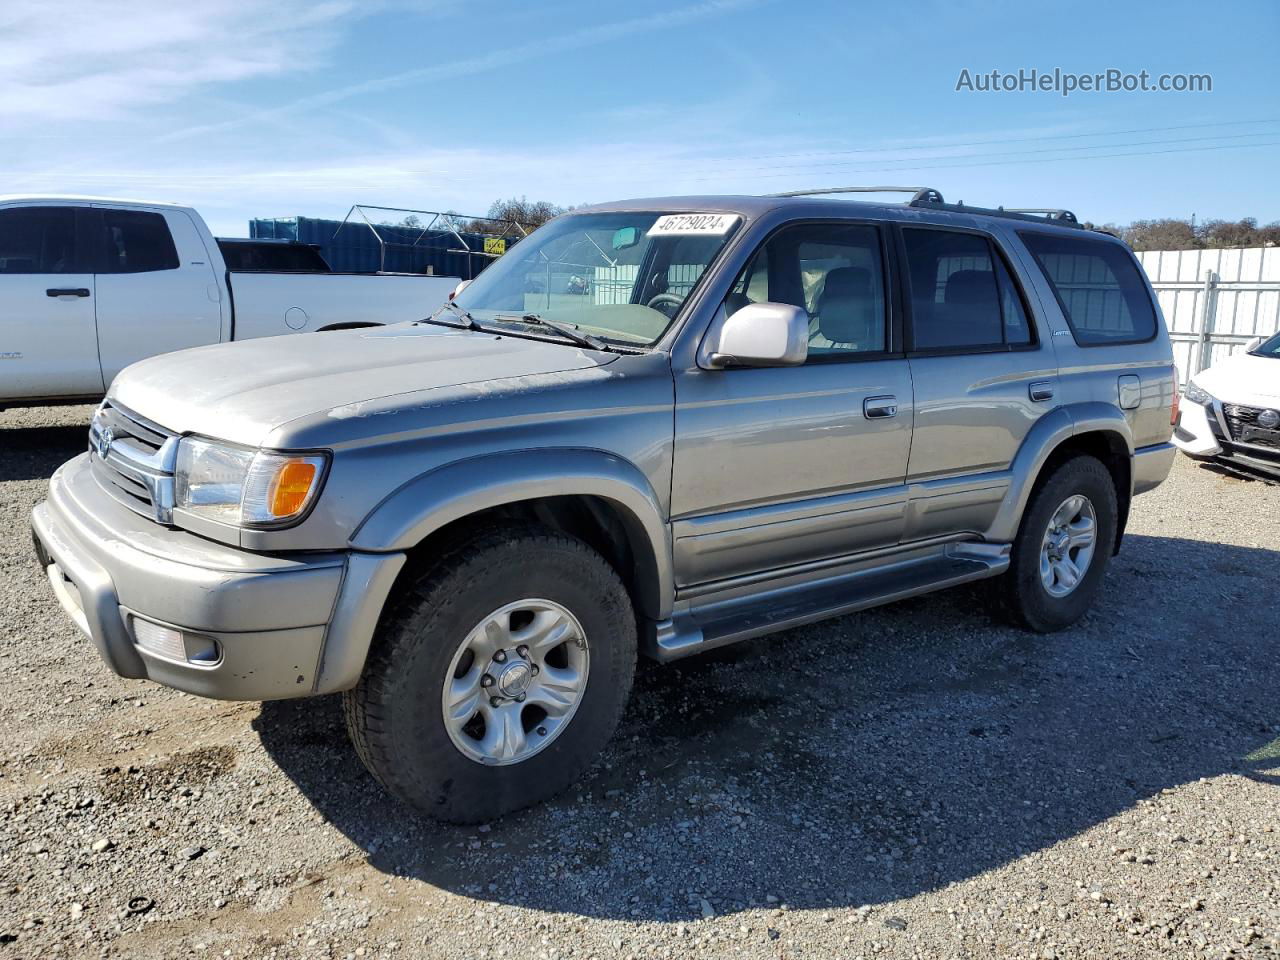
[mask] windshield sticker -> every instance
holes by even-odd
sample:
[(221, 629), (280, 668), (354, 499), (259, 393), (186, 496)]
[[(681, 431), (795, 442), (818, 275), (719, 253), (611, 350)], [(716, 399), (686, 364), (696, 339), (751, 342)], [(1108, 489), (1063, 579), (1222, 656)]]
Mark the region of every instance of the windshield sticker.
[(725, 235), (740, 220), (736, 214), (704, 214), (694, 213), (665, 215), (659, 218), (648, 231), (648, 236), (691, 235)]

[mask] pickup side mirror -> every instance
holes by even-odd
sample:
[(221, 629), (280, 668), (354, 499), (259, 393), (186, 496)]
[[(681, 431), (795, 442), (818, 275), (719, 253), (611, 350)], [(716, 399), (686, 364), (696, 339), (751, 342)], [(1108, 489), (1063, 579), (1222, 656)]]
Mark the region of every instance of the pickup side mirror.
[(720, 328), (717, 341), (711, 348), (709, 359), (711, 368), (720, 369), (732, 365), (759, 367), (801, 365), (807, 358), (809, 335), (809, 317), (805, 311), (792, 305), (769, 302), (747, 304), (726, 318)]
[(1245, 344), (1244, 349), (1245, 353), (1252, 353), (1258, 349), (1264, 342), (1264, 338), (1260, 337), (1254, 337)]

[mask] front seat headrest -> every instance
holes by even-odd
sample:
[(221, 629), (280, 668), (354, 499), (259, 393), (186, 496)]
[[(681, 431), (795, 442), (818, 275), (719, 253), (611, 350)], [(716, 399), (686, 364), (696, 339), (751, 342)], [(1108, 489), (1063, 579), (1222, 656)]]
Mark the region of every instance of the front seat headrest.
[(871, 270), (859, 267), (842, 267), (829, 271), (817, 307), (819, 331), (827, 340), (837, 344), (864, 344), (874, 339), (874, 327), (876, 315), (876, 303), (872, 290)]

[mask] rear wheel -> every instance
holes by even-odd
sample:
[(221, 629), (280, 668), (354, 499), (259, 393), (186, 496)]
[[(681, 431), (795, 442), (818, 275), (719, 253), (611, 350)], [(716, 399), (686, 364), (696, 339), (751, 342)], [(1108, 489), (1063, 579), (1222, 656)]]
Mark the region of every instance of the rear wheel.
[(1079, 620), (1094, 602), (1115, 544), (1118, 512), (1115, 484), (1107, 468), (1094, 457), (1082, 455), (1060, 463), (1032, 495), (1013, 546), (1009, 571), (993, 584), (1002, 608), (1015, 623), (1041, 633), (1064, 629)]
[(629, 596), (617, 574), (601, 556), (576, 539), (538, 527), (509, 527), (485, 532), (443, 558), (409, 590), (386, 619), (358, 686), (343, 696), (348, 729), (363, 763), (390, 792), (435, 818), (461, 823), (482, 822), (550, 797), (578, 778), (614, 733), (629, 694), (636, 659), (636, 627)]

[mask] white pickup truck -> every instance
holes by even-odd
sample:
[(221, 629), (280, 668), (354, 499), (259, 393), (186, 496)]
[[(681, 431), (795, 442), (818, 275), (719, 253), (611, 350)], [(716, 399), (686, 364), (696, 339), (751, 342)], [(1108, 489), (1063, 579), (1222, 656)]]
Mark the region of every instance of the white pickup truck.
[(415, 320), (433, 313), (458, 282), (458, 278), (402, 274), (332, 273), (314, 248), (297, 245), (276, 252), (268, 245), (215, 239), (196, 210), (179, 205), (79, 197), (0, 196), (0, 407), (101, 399), (117, 372), (140, 359), (185, 348), (234, 340)]

